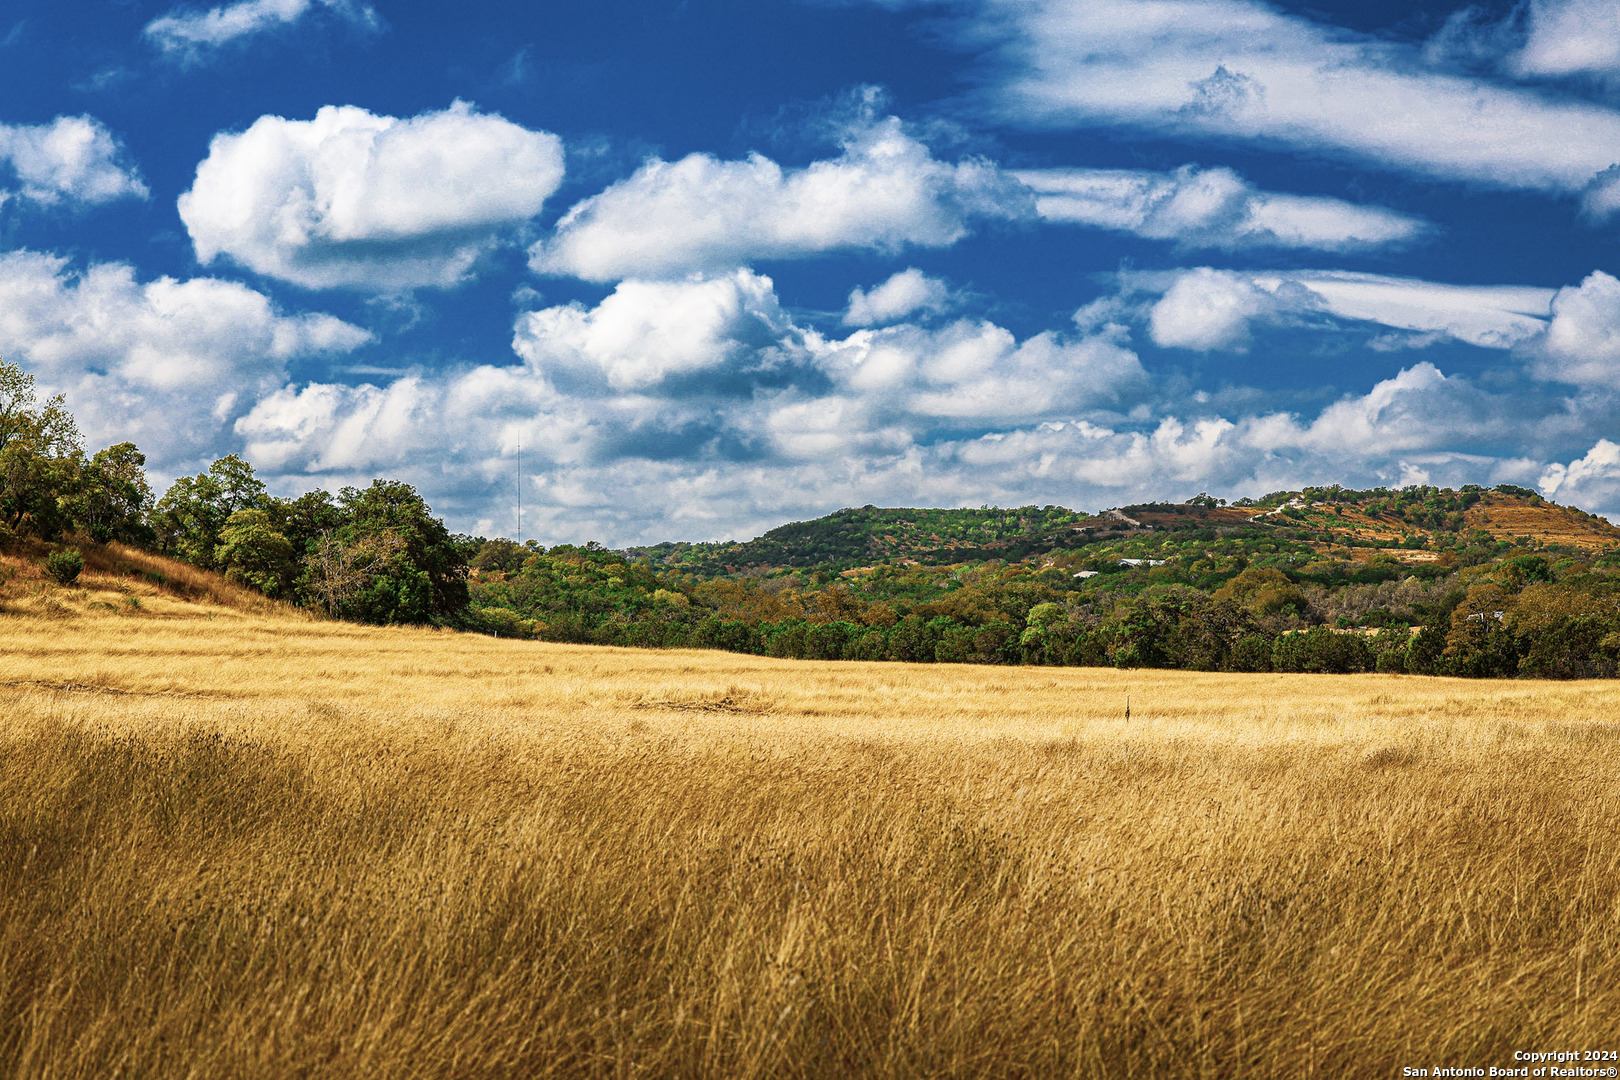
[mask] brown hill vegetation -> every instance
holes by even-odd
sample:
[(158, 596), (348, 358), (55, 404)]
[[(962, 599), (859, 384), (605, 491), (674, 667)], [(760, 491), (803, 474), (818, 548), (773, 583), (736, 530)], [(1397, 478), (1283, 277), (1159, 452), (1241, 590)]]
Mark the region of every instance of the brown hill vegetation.
[(1379, 507), (1373, 499), (1350, 502), (1311, 501), (1303, 497), (1268, 507), (1213, 506), (1156, 504), (1124, 508), (1122, 514), (1156, 530), (1183, 530), (1193, 528), (1232, 528), (1251, 524), (1290, 528), (1308, 527), (1321, 535), (1308, 543), (1324, 551), (1331, 547), (1355, 548), (1414, 539), (1430, 544), (1459, 534), (1483, 540), (1565, 547), (1585, 553), (1596, 553), (1620, 548), (1620, 527), (1582, 510), (1523, 495), (1482, 490), (1472, 506), (1439, 524), (1412, 519)]
[(1491, 496), (1467, 512), (1466, 526), (1471, 529), (1482, 529), (1494, 539), (1512, 541), (1525, 537), (1546, 545), (1562, 545), (1589, 552), (1611, 549), (1620, 544), (1620, 528), (1605, 520), (1572, 507), (1543, 502), (1535, 504), (1499, 496)]

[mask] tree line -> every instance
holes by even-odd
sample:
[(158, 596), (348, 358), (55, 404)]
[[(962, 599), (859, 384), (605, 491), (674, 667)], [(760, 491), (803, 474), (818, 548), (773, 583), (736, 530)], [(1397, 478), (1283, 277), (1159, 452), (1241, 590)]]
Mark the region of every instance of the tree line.
[(380, 479), (363, 489), (345, 487), (336, 496), (319, 489), (289, 500), (270, 495), (248, 462), (233, 454), (216, 460), (203, 473), (177, 479), (159, 498), (150, 486), (142, 452), (127, 441), (87, 455), (80, 432), (60, 395), (41, 401), (31, 377), (17, 366), (0, 360), (0, 547), (25, 537), (52, 544), (72, 535), (93, 543), (120, 542), (169, 555), (280, 600), (319, 610), (331, 617), (370, 623), (421, 623), (465, 618), (468, 602), (466, 553), (410, 484)]
[[(695, 558), (685, 547), (617, 553), (597, 544), (553, 546), (453, 535), (411, 485), (391, 480), (286, 498), (270, 495), (248, 462), (232, 454), (155, 494), (140, 450), (126, 441), (90, 454), (61, 396), (40, 401), (28, 374), (0, 360), (0, 548), (25, 537), (49, 545), (120, 542), (168, 554), (271, 597), (344, 619), (369, 623), (438, 623), (514, 637), (631, 646), (712, 648), (787, 658), (1175, 668), (1216, 671), (1335, 672), (1381, 671), (1486, 677), (1615, 675), (1620, 660), (1620, 552), (1594, 557), (1571, 551), (1531, 551), (1484, 536), (1456, 536), (1456, 547), (1429, 565), (1408, 566), (1380, 553), (1360, 563), (1321, 558), (1283, 529), (1195, 530), (1100, 541), (1075, 534), (1074, 549), (1015, 559), (918, 566), (906, 559), (845, 571), (809, 564), (737, 573), (694, 573), (733, 554)], [(1059, 507), (999, 515), (983, 510), (927, 522), (925, 539), (932, 544), (944, 525), (1012, 537), (1065, 528), (1081, 518)], [(1459, 515), (1479, 493), (1434, 490), (1358, 493), (1316, 488), (1341, 500), (1364, 494), (1425, 515)], [(900, 513), (863, 508), (834, 523), (853, 536), (798, 529), (842, 558), (869, 548), (872, 532)], [(779, 530), (770, 542), (790, 552), (793, 530)], [(72, 551), (57, 551), (64, 576), (76, 568)]]
[(1157, 549), (1163, 561), (1079, 580), (1065, 567), (1027, 563), (942, 566), (881, 566), (856, 576), (792, 573), (771, 577), (697, 579), (671, 574), (597, 545), (542, 547), (491, 540), (475, 556), (471, 600), (487, 627), (510, 636), (626, 646), (714, 648), (783, 658), (1158, 668), (1243, 672), (1380, 672), (1485, 677), (1613, 677), (1620, 652), (1620, 567), (1508, 548), (1493, 559), (1458, 568), (1430, 566), (1413, 573), (1385, 555), (1356, 568), (1303, 561), (1293, 545), (1240, 537), (1218, 542), (1182, 541), (1183, 551)]

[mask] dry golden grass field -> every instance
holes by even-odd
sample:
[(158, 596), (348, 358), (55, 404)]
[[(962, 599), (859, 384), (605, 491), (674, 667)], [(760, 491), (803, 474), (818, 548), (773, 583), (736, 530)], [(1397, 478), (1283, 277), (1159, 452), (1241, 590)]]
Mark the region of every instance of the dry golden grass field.
[(575, 648), (418, 630), (370, 629), (212, 607), (126, 608), (21, 603), (0, 618), (0, 1075), (22, 1078), (543, 1077), (1395, 1077), (1405, 1068), (1511, 1066), (1514, 1052), (1620, 1047), (1620, 731), (1615, 683), (1487, 683), (1376, 676), (1264, 676), (785, 662), (722, 654)]

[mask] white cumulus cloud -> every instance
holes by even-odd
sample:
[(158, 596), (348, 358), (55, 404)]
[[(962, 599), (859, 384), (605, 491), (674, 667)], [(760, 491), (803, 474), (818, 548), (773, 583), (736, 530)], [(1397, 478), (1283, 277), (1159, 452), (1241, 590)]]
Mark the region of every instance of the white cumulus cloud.
[(707, 154), (693, 154), (675, 162), (650, 160), (631, 176), (573, 207), (558, 224), (555, 234), (532, 248), (530, 265), (537, 272), (605, 282), (633, 277), (677, 276), (696, 270), (721, 270), (765, 259), (793, 258), (846, 249), (901, 250), (909, 246), (944, 248), (967, 236), (976, 220), (1030, 216), (1034, 209), (1028, 190), (987, 161), (972, 159), (953, 164), (939, 160), (895, 118), (860, 121), (845, 134), (841, 156), (792, 170), (756, 153), (741, 161), (724, 161)]
[(535, 216), (562, 181), (564, 166), (561, 140), (458, 102), (448, 109), (407, 119), (378, 116), (358, 107), (324, 106), (310, 122), (263, 116), (241, 134), (217, 134), (190, 190), (179, 198), (179, 211), (204, 266), (223, 256), (257, 272), (310, 288), (347, 288), (383, 292), (457, 285), (469, 276), (477, 259)]
[(76, 273), (61, 256), (22, 251), (0, 255), (0, 354), (21, 364), (52, 392), (64, 392), (87, 437), (99, 445), (125, 439), (137, 441), (159, 468), (211, 455), (220, 445), (229, 420), (250, 407), (258, 395), (285, 384), (287, 364), (296, 358), (347, 353), (372, 340), (368, 332), (325, 314), (284, 315), (265, 296), (239, 283), (203, 278), (182, 281), (164, 277), (142, 283), (126, 263), (100, 263)]
[(592, 310), (578, 304), (550, 308), (526, 314), (517, 323), (513, 350), (538, 371), (584, 385), (602, 385), (614, 391), (646, 390), (670, 378), (716, 369), (768, 364), (795, 333), (778, 301), (770, 279), (744, 269), (728, 275), (680, 282), (626, 281)]
[(1538, 484), (1547, 497), (1596, 512), (1605, 512), (1613, 519), (1620, 510), (1620, 445), (1607, 438), (1598, 440), (1587, 454), (1568, 463), (1552, 463), (1541, 476)]
[(1203, 267), (1180, 274), (1152, 308), (1148, 319), (1151, 338), (1159, 346), (1204, 351), (1243, 351), (1249, 346), (1251, 322), (1279, 311), (1280, 306), (1271, 292), (1258, 287), (1253, 280), (1240, 274)]
[[(1268, 411), (1265, 394), (1241, 387), (1210, 398), (1155, 381), (1129, 347), (1123, 327), (1020, 335), (981, 317), (902, 321), (830, 335), (796, 324), (766, 277), (748, 269), (677, 280), (625, 280), (596, 305), (560, 304), (525, 313), (514, 322), (514, 362), (409, 375), (368, 386), (262, 381), (230, 415), (247, 454), (285, 490), (392, 475), (416, 484), (457, 526), (487, 533), (516, 531), (514, 485), (521, 457), (528, 534), (552, 542), (599, 539), (614, 543), (751, 535), (844, 505), (1012, 505), (1053, 502), (1092, 508), (1208, 490), (1238, 496), (1327, 481), (1355, 484), (1530, 482), (1620, 420), (1620, 402), (1594, 394), (1574, 400), (1520, 385), (1498, 390), (1424, 361), (1302, 414)], [(1330, 303), (1374, 302), (1377, 292), (1329, 300), (1272, 276), (1234, 279), (1278, 306), (1271, 318), (1331, 318)], [(1451, 305), (1510, 324), (1516, 302), (1488, 292)], [(1452, 323), (1439, 291), (1400, 321)], [(1461, 320), (1462, 332), (1480, 333), (1489, 324)], [(1601, 471), (1602, 453), (1582, 468)]]
[(21, 186), (16, 193), (30, 202), (51, 206), (60, 204), (90, 206), (126, 198), (146, 199), (150, 193), (134, 167), (123, 162), (124, 152), (116, 139), (101, 122), (90, 116), (60, 117), (45, 125), (0, 125), (0, 157)]
[[(476, 491), (510, 481), (519, 446), (532, 472), (549, 478), (531, 502), (554, 522), (572, 512), (571, 529), (590, 529), (612, 484), (623, 505), (614, 513), (666, 520), (689, 512), (722, 523), (754, 519), (766, 502), (806, 495), (815, 478), (845, 471), (852, 477), (897, 470), (937, 452), (929, 448), (995, 431), (1111, 409), (1148, 382), (1134, 353), (1108, 339), (1045, 333), (1022, 340), (990, 322), (963, 319), (934, 328), (902, 323), (831, 339), (795, 325), (779, 303), (769, 278), (743, 270), (682, 281), (625, 281), (597, 306), (561, 305), (525, 314), (517, 320), (513, 346), (522, 364), (402, 378), (383, 386), (284, 385), (262, 394), (234, 425), (251, 459), (271, 469), (326, 478), (390, 471)], [(747, 476), (754, 492), (734, 506), (699, 506), (696, 494), (743, 486)], [(657, 492), (630, 477), (665, 476), (670, 484)]]
[(1185, 247), (1247, 248), (1264, 247), (1348, 250), (1407, 243), (1421, 236), (1429, 226), (1421, 219), (1377, 206), (1364, 206), (1329, 197), (1289, 195), (1258, 190), (1230, 169), (1187, 166), (1166, 173), (1136, 170), (1092, 169), (1050, 169), (1017, 171), (1014, 175), (1037, 193), (1036, 210), (1044, 220), (1127, 232), (1148, 238), (1173, 241)]
[(233, 431), (244, 439), (244, 452), (254, 464), (276, 472), (292, 466), (311, 472), (363, 471), (376, 462), (398, 462), (420, 447), (422, 430), (433, 425), (433, 413), (440, 403), (437, 388), (416, 377), (402, 377), (382, 389), (368, 383), (357, 387), (321, 383), (298, 390), (284, 386), (257, 402), (251, 411), (236, 421)]
[[(614, 544), (752, 536), (782, 522), (815, 516), (842, 505), (1012, 505), (1053, 502), (1092, 508), (1206, 490), (1248, 495), (1332, 480), (1362, 486), (1409, 483), (1528, 482), (1547, 468), (1536, 418), (1516, 394), (1492, 394), (1423, 362), (1313, 415), (1168, 410), (1154, 399), (1130, 353), (1098, 339), (1063, 340), (1041, 335), (1020, 343), (995, 326), (964, 321), (943, 328), (892, 327), (826, 342), (804, 339), (828, 379), (773, 387), (757, 381), (743, 394), (674, 395), (660, 391), (563, 390), (532, 367), (484, 367), (431, 380), (410, 377), (382, 387), (309, 386), (274, 392), (237, 425), (255, 459), (330, 482), (386, 472), (419, 483), (437, 509), (483, 532), (515, 530), (513, 485), (521, 446), (528, 534), (552, 542), (600, 539)], [(1620, 454), (1600, 448), (1581, 474), (1598, 477)], [(977, 387), (1011, 386), (1013, 404), (977, 399)], [(1138, 402), (1130, 416), (1086, 411), (1109, 401)], [(1042, 388), (1065, 399), (1059, 406), (1033, 399)], [(1495, 432), (1496, 446), (1478, 446), (1481, 432)], [(1586, 428), (1612, 414), (1578, 416)]]
[(154, 20), (145, 27), (144, 34), (164, 55), (187, 61), (197, 60), (209, 51), (243, 38), (296, 23), (315, 9), (326, 9), (355, 24), (375, 30), (381, 23), (372, 5), (356, 0), (239, 0), (233, 3), (205, 10), (177, 9)]
[(1468, 383), (1445, 374), (1429, 362), (1421, 362), (1377, 383), (1367, 394), (1346, 398), (1325, 408), (1316, 419), (1287, 441), (1329, 455), (1365, 456), (1428, 449), (1466, 439), (1473, 425), (1489, 414), (1489, 403)]
[(1620, 387), (1620, 280), (1602, 271), (1595, 271), (1578, 286), (1559, 290), (1551, 305), (1553, 316), (1545, 336), (1535, 347), (1533, 371), (1543, 378), (1582, 385)]
[(914, 267), (895, 274), (869, 291), (856, 288), (850, 293), (843, 325), (860, 327), (895, 322), (919, 312), (944, 313), (951, 301), (950, 290), (944, 281), (929, 276)]
[(820, 368), (832, 378), (836, 395), (882, 419), (884, 427), (902, 423), (917, 432), (974, 426), (990, 421), (1031, 421), (1054, 416), (1070, 416), (1118, 404), (1123, 392), (1144, 387), (1148, 378), (1134, 353), (1106, 337), (1071, 337), (1046, 331), (1019, 342), (1010, 331), (986, 320), (962, 319), (934, 329), (908, 324), (858, 332), (843, 340), (812, 339), (810, 346)]

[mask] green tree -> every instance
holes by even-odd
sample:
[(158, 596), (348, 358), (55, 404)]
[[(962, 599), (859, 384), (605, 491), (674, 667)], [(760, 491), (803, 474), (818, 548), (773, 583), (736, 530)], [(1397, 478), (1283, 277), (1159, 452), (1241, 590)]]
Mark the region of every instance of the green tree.
[(1212, 595), (1216, 601), (1228, 600), (1258, 615), (1282, 614), (1290, 611), (1297, 614), (1305, 612), (1308, 606), (1303, 593), (1282, 572), (1270, 567), (1248, 567)]
[(336, 503), (330, 493), (321, 489), (316, 489), (290, 500), (274, 499), (268, 500), (266, 508), (276, 529), (286, 536), (298, 557), (302, 558), (315, 550), (323, 537), (342, 528), (346, 521), (345, 513)]
[(509, 575), (519, 572), (527, 559), (536, 552), (534, 548), (506, 538), (494, 538), (481, 543), (470, 564), (472, 568), (483, 571), (497, 571)]
[(364, 612), (364, 597), (372, 591), (386, 564), (403, 546), (403, 542), (392, 533), (375, 534), (347, 544), (329, 531), (321, 536), (304, 558), (300, 587), (307, 601), (334, 618), (360, 618)]
[(451, 535), (412, 486), (401, 482), (378, 480), (365, 489), (343, 488), (335, 506), (315, 498), (289, 516), (314, 524), (323, 520), (334, 523), (307, 542), (300, 585), (305, 596), (332, 616), (377, 624), (422, 623), (460, 611), (468, 604), (467, 568)]
[(216, 460), (210, 465), (209, 474), (219, 487), (221, 501), (228, 514), (244, 509), (262, 508), (266, 500), (265, 485), (256, 478), (252, 465), (234, 453)]
[(222, 509), (220, 487), (204, 472), (196, 477), (178, 477), (155, 505), (149, 520), (161, 551), (202, 567), (212, 567), (220, 531), (230, 515)]
[(293, 546), (286, 536), (274, 527), (269, 513), (262, 509), (242, 509), (231, 514), (221, 532), (213, 561), (225, 572), (227, 579), (250, 586), (270, 597), (282, 596), (289, 590), (297, 569)]
[(61, 394), (39, 403), (33, 378), (16, 365), (0, 360), (0, 524), (15, 532), (28, 532), (52, 540), (72, 523), (66, 504), (76, 493), (83, 465), (81, 437)]
[(1352, 673), (1373, 670), (1376, 660), (1372, 648), (1361, 634), (1352, 632), (1338, 632), (1326, 627), (1316, 627), (1307, 631), (1283, 634), (1276, 639), (1273, 650), (1273, 667), (1277, 672)]
[(28, 442), (43, 452), (60, 455), (80, 448), (80, 436), (73, 418), (66, 409), (63, 395), (56, 395), (42, 404), (38, 402), (34, 379), (18, 366), (0, 359), (0, 452), (19, 442)]
[(399, 481), (377, 480), (364, 490), (344, 488), (338, 502), (347, 520), (343, 532), (353, 538), (390, 533), (402, 541), (401, 555), (389, 563), (402, 575), (419, 576), (427, 583), (424, 600), (405, 602), (406, 595), (416, 596), (418, 585), (401, 579), (392, 588), (402, 604), (381, 622), (420, 622), (434, 615), (446, 615), (464, 608), (468, 604), (467, 568), (460, 551), (441, 519), (433, 517), (429, 506), (411, 485)]
[(1111, 658), (1115, 666), (1123, 668), (1138, 667), (1171, 668), (1180, 666), (1184, 625), (1206, 606), (1205, 598), (1195, 590), (1182, 586), (1153, 586), (1133, 599), (1120, 614), (1115, 648)]
[(1433, 675), (1447, 673), (1445, 653), (1447, 633), (1443, 627), (1450, 616), (1443, 615), (1425, 625), (1412, 637), (1407, 649), (1405, 666), (1407, 671), (1414, 674)]
[(247, 509), (265, 509), (269, 504), (263, 484), (254, 477), (252, 466), (235, 454), (213, 461), (207, 473), (177, 479), (155, 506), (151, 516), (151, 524), (162, 551), (206, 569), (218, 568), (216, 557), (222, 532), (233, 513)]
[(1243, 635), (1234, 643), (1228, 663), (1230, 670), (1241, 672), (1269, 672), (1272, 667), (1273, 644), (1260, 634), (1252, 633)]
[(936, 627), (916, 614), (908, 614), (897, 621), (888, 634), (891, 652), (897, 660), (908, 662), (932, 662), (935, 658)]
[(81, 472), (77, 491), (67, 503), (72, 521), (99, 543), (114, 540), (139, 545), (151, 543), (155, 536), (146, 519), (153, 504), (153, 495), (145, 470), (146, 458), (133, 443), (123, 442), (97, 452)]

